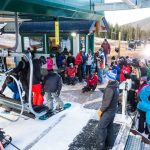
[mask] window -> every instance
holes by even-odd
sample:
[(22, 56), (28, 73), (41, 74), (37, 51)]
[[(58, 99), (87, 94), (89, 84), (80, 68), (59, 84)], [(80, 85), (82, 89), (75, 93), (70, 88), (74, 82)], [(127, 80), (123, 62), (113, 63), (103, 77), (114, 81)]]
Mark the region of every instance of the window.
[(23, 38), (24, 44), (23, 42), (24, 46), (24, 49), (25, 51), (29, 49), (32, 50), (36, 50), (38, 52), (43, 52), (44, 48), (44, 37), (42, 36), (24, 36)]
[(85, 53), (86, 49), (86, 37), (84, 36), (80, 36), (80, 40), (79, 38), (80, 42), (79, 40), (80, 44), (80, 50), (84, 51)]
[[(64, 49), (66, 51), (67, 49), (68, 53), (71, 49), (71, 40), (67, 37), (68, 38), (60, 37), (60, 44), (59, 51), (60, 49), (63, 53)], [(48, 51), (51, 52), (55, 52), (58, 48), (58, 47), (55, 43), (55, 37), (48, 37)]]

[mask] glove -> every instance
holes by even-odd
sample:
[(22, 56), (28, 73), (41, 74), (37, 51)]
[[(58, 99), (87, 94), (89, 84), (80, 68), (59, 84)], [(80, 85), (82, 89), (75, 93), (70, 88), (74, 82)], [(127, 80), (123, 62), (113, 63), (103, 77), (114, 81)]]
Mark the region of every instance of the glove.
[(98, 115), (100, 119), (102, 115), (102, 111), (100, 110), (98, 110)]

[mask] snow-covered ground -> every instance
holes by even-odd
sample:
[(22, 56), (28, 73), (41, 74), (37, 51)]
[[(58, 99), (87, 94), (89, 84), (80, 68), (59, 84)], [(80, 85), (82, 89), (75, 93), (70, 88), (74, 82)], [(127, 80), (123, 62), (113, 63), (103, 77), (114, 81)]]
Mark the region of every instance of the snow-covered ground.
[[(14, 144), (22, 150), (22, 149), (27, 150), (27, 149), (38, 150), (42, 150), (40, 149), (47, 150), (67, 150), (69, 145), (77, 135), (81, 132), (83, 127), (86, 125), (89, 120), (95, 116), (96, 116), (96, 111), (94, 110), (87, 109), (83, 107), (85, 103), (96, 100), (97, 101), (101, 101), (102, 94), (100, 90), (97, 89), (94, 93), (90, 93), (84, 94), (81, 93), (81, 88), (85, 85), (83, 84), (78, 84), (75, 86), (63, 86), (63, 88), (61, 96), (63, 100), (71, 102), (72, 106), (72, 107), (65, 111), (61, 112), (45, 121), (30, 119), (25, 120), (25, 118), (21, 118), (19, 121), (15, 122), (11, 122), (4, 119), (0, 118), (0, 128), (3, 128), (5, 132), (9, 134), (13, 139), (12, 143)], [(11, 150), (15, 149), (10, 145), (5, 149), (7, 150)], [(13, 118), (14, 116), (8, 115)]]
[[(95, 92), (84, 93), (86, 94), (81, 93), (81, 89), (84, 85), (84, 83), (80, 84), (75, 85), (77, 86), (68, 86), (64, 85), (61, 94), (61, 98), (66, 102), (70, 102), (72, 105), (72, 107), (53, 116), (47, 120), (43, 121), (36, 119), (31, 119), (26, 117), (22, 117), (19, 121), (15, 122), (11, 122), (7, 120), (0, 118), (0, 128), (3, 128), (5, 132), (11, 136), (13, 140), (12, 143), (14, 144), (22, 150), (29, 150), (27, 149), (36, 150), (67, 150), (69, 149), (69, 145), (73, 142), (74, 138), (82, 132), (82, 130), (87, 124), (90, 119), (98, 119), (97, 112), (97, 110), (92, 109), (88, 109), (84, 106), (94, 103), (98, 103), (100, 106), (102, 99), (102, 95), (103, 95), (100, 89), (101, 88), (105, 87), (105, 85), (101, 86), (98, 86), (98, 87)], [(120, 115), (116, 115), (115, 123), (116, 122), (121, 122), (121, 117)], [(15, 148), (10, 145), (5, 149), (8, 150), (15, 150)], [(123, 125), (125, 126), (120, 129), (124, 130), (126, 124)], [(13, 118), (17, 116), (8, 115)], [(128, 124), (130, 124), (131, 123), (129, 119)], [(127, 118), (122, 118), (123, 121)], [(122, 135), (120, 135), (119, 140), (120, 142), (120, 139)], [(0, 111), (2, 111), (1, 107)]]
[[(81, 104), (78, 104), (72, 103), (72, 107), (52, 117), (45, 121), (35, 120), (31, 119), (25, 120), (23, 118), (18, 121), (19, 122), (12, 123), (8, 121), (1, 119), (0, 120), (1, 128), (5, 128), (3, 129), (12, 136), (13, 140), (13, 144), (17, 145), (20, 149), (24, 149), (25, 150), (29, 149), (36, 150), (42, 150), (40, 149), (47, 150), (51, 150), (49, 149), (56, 150), (67, 150), (70, 143), (72, 142), (76, 135), (78, 135), (82, 129), (87, 123), (89, 120), (95, 113), (95, 111), (88, 110), (83, 108)], [(13, 148), (11, 145), (6, 148), (6, 150), (13, 150)]]

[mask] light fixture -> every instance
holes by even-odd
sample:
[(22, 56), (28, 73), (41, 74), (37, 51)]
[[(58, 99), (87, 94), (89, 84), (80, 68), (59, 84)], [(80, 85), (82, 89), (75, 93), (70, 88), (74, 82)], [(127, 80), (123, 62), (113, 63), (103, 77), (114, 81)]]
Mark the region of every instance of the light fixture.
[(73, 33), (72, 31), (71, 36), (75, 37), (77, 35), (74, 31)]

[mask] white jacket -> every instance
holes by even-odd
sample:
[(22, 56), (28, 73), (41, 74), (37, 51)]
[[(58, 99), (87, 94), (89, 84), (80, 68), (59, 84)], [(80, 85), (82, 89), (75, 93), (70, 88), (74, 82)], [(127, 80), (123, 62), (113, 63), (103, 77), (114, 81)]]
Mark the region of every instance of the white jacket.
[(92, 65), (93, 61), (93, 56), (91, 55), (89, 55), (86, 62), (86, 65)]

